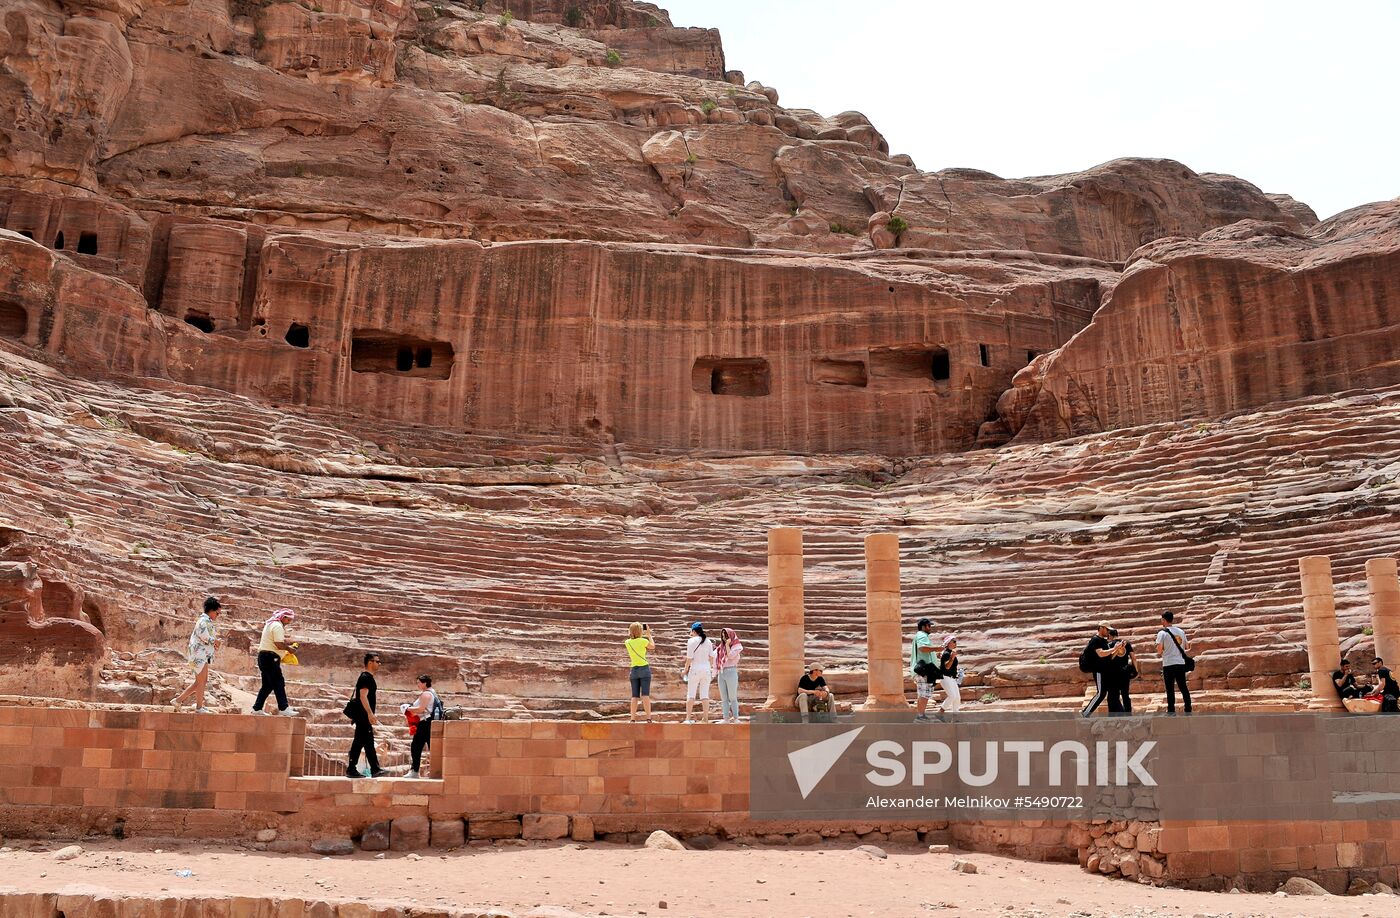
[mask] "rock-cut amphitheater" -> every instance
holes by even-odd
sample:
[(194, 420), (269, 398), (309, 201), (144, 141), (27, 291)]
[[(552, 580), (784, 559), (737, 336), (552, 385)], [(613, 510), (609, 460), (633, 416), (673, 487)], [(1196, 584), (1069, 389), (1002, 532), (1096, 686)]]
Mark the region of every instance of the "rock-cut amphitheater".
[[(1369, 660), (1373, 642), (1368, 578), (1400, 550), (1400, 198), (1319, 220), (1304, 202), (1169, 160), (1124, 158), (1068, 174), (1009, 179), (967, 167), (924, 172), (860, 113), (785, 108), (778, 91), (729, 68), (716, 30), (673, 27), (664, 9), (631, 0), (10, 0), (0, 6), (0, 693), (0, 833), (147, 831), (231, 839), (267, 825), (299, 839), (422, 820), (448, 840), (520, 835), (624, 838), (659, 825), (735, 838), (747, 833), (747, 725), (681, 728), (678, 671), (688, 622), (735, 627), (747, 645), (742, 690), (747, 710), (768, 697), (768, 530), (802, 529), (806, 658), (824, 662), (837, 689), (858, 703), (866, 685), (865, 535), (898, 533), (903, 620), (926, 616), (961, 638), (969, 708), (1072, 710), (1084, 693), (1076, 655), (1099, 619), (1146, 646), (1162, 611), (1175, 611), (1198, 647), (1197, 709), (1298, 710), (1309, 703), (1299, 558), (1330, 557), (1340, 652)], [(1243, 834), (1143, 825), (1115, 835), (1081, 826), (918, 826), (971, 847), (1098, 863), (1102, 872), (1186, 885), (1266, 884), (1302, 870), (1332, 888), (1358, 876), (1395, 882), (1400, 846), (1388, 823), (1351, 835), (1253, 843)], [(366, 648), (383, 652), (386, 695), (428, 671), (462, 717), (436, 755), (433, 791), (358, 791), (337, 777), (351, 728), (339, 712)], [(257, 628), (279, 606), (293, 607), (301, 665), (288, 671), (299, 719), (249, 719)], [(208, 720), (169, 712), (197, 604), (212, 592), (226, 603)], [(627, 725), (624, 632), (632, 620), (655, 628), (659, 725)], [(1139, 708), (1162, 708), (1155, 657), (1147, 656)], [(407, 740), (396, 730), (389, 761), (402, 771)], [(473, 772), (485, 757), (521, 763)]]

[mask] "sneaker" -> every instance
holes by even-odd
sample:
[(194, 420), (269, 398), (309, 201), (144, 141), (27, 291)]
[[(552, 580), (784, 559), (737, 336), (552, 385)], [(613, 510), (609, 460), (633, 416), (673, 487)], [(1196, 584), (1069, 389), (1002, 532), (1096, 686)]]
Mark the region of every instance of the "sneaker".
[(196, 708), (194, 713), (199, 714), (207, 714), (212, 712), (206, 707), (201, 706)]
[(273, 709), (265, 708), (260, 709), (254, 708), (251, 713), (256, 714), (268, 715), (272, 715), (276, 712)]
[(405, 777), (412, 779), (418, 779), (421, 777), (419, 771), (416, 769), (410, 769)]
[(351, 767), (347, 767), (344, 774), (346, 778), (357, 779), (363, 777), (359, 771)]
[(177, 711), (180, 709), (182, 702), (180, 701), (178, 695), (169, 701), (169, 704)]
[(684, 720), (681, 722), (684, 724), (693, 724), (696, 722), (693, 720), (688, 718)]
[(289, 717), (298, 716), (299, 712), (294, 707), (289, 707), (276, 713), (280, 714), (280, 715)]
[(933, 718), (929, 717), (926, 713), (919, 713), (914, 717), (914, 721), (922, 723), (932, 722)]
[(369, 777), (376, 778), (382, 778), (391, 777), (388, 771), (383, 769), (380, 769), (371, 773)]

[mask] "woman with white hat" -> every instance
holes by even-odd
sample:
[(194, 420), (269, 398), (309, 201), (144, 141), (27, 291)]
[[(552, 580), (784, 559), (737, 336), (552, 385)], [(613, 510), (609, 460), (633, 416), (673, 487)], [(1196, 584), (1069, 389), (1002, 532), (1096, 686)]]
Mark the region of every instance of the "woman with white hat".
[(956, 636), (950, 634), (943, 637), (940, 658), (940, 667), (942, 674), (940, 682), (946, 694), (941, 710), (946, 713), (956, 713), (960, 706), (960, 687), (958, 679), (958, 653)]

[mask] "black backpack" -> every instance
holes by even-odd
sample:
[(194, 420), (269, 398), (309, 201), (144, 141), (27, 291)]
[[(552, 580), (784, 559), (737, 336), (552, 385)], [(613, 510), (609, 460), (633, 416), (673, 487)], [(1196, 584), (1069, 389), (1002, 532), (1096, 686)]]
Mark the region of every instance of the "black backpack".
[(439, 696), (434, 691), (433, 696), (434, 698), (429, 717), (430, 721), (443, 721), (447, 718), (445, 708)]
[(938, 680), (942, 677), (942, 671), (938, 663), (931, 660), (925, 660), (917, 663), (914, 667), (915, 674), (925, 679), (927, 682), (932, 683)]
[(1097, 672), (1098, 668), (1099, 660), (1093, 649), (1093, 638), (1086, 645), (1079, 658), (1079, 668), (1082, 672), (1089, 673)]

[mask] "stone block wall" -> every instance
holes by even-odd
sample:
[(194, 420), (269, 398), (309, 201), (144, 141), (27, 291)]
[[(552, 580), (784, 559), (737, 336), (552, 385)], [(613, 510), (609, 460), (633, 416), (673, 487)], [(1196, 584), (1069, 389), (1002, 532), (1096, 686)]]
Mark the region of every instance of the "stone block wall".
[(1355, 878), (1394, 886), (1400, 876), (1400, 823), (1393, 820), (1222, 821), (1187, 821), (1100, 823), (1075, 829), (1070, 840), (1078, 846), (1081, 865), (1090, 871), (1176, 886), (1219, 891), (1237, 887), (1246, 891), (1272, 891), (1291, 876), (1306, 876), (1334, 893), (1343, 894)]
[(210, 837), (238, 835), (247, 821), (243, 817), (264, 814), (272, 820), (301, 809), (301, 796), (289, 791), (288, 779), (301, 768), (305, 734), (305, 721), (249, 715), (201, 715), (154, 711), (4, 706), (0, 714), (0, 833), (20, 835), (51, 831), (110, 833), (120, 821), (130, 831)]
[(754, 822), (749, 816), (749, 726), (518, 721), (447, 722), (435, 741), (434, 780), (300, 778), (306, 726), (297, 718), (0, 705), (0, 834), (69, 836), (95, 834), (168, 835), (214, 839), (247, 837), (271, 827), (293, 842), (335, 834), (407, 844), (444, 846), (501, 838), (637, 838), (657, 828), (681, 835), (764, 836), (768, 841), (813, 843), (823, 836), (913, 844), (936, 837), (964, 848), (1039, 860), (1074, 860), (1096, 872), (1154, 883), (1213, 889), (1271, 890), (1292, 875), (1304, 875), (1339, 893), (1355, 878), (1395, 884), (1400, 857), (1400, 820), (1073, 823), (1054, 819), (963, 823)]

